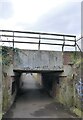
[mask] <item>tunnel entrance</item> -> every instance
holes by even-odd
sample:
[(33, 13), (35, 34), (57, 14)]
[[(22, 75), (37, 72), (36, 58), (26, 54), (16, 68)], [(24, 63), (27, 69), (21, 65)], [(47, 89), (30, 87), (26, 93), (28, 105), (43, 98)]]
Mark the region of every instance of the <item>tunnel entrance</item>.
[[(28, 72), (24, 71), (26, 72), (22, 71), (21, 72), (19, 71), (15, 71), (15, 80), (12, 84), (12, 96), (16, 91), (15, 96), (16, 94), (15, 101), (24, 94), (26, 94), (30, 95), (34, 93), (35, 95), (32, 99), (37, 96), (38, 98), (38, 94), (40, 96), (42, 96), (42, 94), (47, 94), (44, 96), (47, 96), (51, 98), (52, 99), (58, 97), (56, 96), (57, 92), (57, 88), (59, 85), (59, 81), (60, 83), (59, 77), (62, 72), (58, 72), (60, 71), (56, 72), (51, 71), (47, 72), (48, 71), (42, 72), (35, 72), (31, 71), (33, 72), (27, 71)], [(35, 94), (34, 92), (35, 90)]]
[(27, 99), (27, 102), (32, 101), (38, 101), (40, 99), (51, 99), (51, 98), (47, 92), (44, 88), (43, 84), (42, 83), (42, 78), (41, 74), (35, 73), (22, 73), (19, 80), (19, 87), (18, 92), (16, 97), (16, 101), (18, 101), (21, 97), (23, 99)]
[[(62, 104), (58, 103), (59, 102), (54, 101), (53, 97), (56, 97), (57, 90), (55, 89), (58, 87), (60, 80), (59, 82), (59, 77), (60, 73), (58, 72), (54, 73), (50, 72), (36, 73), (24, 73), (16, 72), (15, 82), (13, 88), (16, 83), (17, 91), (17, 96), (15, 100), (15, 101), (12, 106), (9, 110), (5, 115), (4, 118), (70, 118), (68, 117), (72, 118), (73, 115), (70, 113), (69, 112), (67, 108), (65, 109)], [(12, 89), (15, 90), (14, 88)]]
[(34, 73), (30, 72), (32, 73), (27, 72), (29, 73), (19, 73), (17, 74), (16, 72), (16, 78), (15, 78), (17, 90), (17, 93), (19, 93), (24, 89), (38, 89), (44, 91), (49, 95), (52, 97), (56, 97), (56, 88), (59, 83), (59, 77), (60, 73), (58, 72), (53, 73), (55, 72), (51, 73), (53, 72), (48, 72)]

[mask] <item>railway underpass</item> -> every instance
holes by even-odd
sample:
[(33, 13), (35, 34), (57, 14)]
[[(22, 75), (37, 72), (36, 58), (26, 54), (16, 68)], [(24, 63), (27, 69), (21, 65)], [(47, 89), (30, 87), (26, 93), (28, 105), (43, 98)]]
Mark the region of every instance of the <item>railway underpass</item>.
[[(3, 90), (3, 106), (2, 104), (3, 119), (10, 118), (78, 118), (78, 116), (82, 116), (81, 110), (82, 110), (81, 102), (81, 98), (78, 93), (76, 86), (78, 83), (80, 79), (80, 62), (77, 61), (80, 59), (80, 52), (72, 51), (64, 51), (64, 46), (68, 46), (75, 47), (75, 51), (76, 49), (76, 36), (68, 35), (53, 34), (45, 33), (28, 32), (18, 31), (12, 31), (2, 30), (2, 32), (6, 32), (11, 33), (13, 32), (13, 36), (11, 35), (10, 34), (2, 35), (3, 38), (8, 37), (12, 38), (13, 37), (13, 42), (12, 40), (8, 41), (3, 39), (1, 42), (5, 43), (3, 42), (13, 43), (13, 47), (2, 46), (2, 53), (3, 69), (2, 73), (3, 79), (2, 78)], [(34, 50), (24, 49), (15, 48), (16, 43), (21, 44), (19, 43), (24, 44), (22, 43), (29, 44), (38, 44), (38, 50)], [(62, 51), (41, 50), (41, 46), (39, 46), (44, 44), (47, 45), (59, 45), (62, 47)], [(18, 41), (18, 39), (17, 38), (25, 40), (25, 38), (34, 39), (39, 40), (35, 42), (27, 41)], [(45, 39), (46, 40), (52, 40), (56, 41), (56, 43), (51, 43), (43, 42), (41, 41)], [(25, 34), (31, 34), (37, 35), (36, 37), (28, 36), (22, 36), (22, 33)], [(67, 44), (68, 41), (73, 42), (73, 44)], [(63, 42), (57, 44), (58, 40)], [(21, 36), (14, 34), (19, 34), (17, 33), (21, 34)], [(49, 35), (54, 37), (50, 38)], [(58, 38), (53, 38), (56, 36), (57, 37), (58, 35)]]

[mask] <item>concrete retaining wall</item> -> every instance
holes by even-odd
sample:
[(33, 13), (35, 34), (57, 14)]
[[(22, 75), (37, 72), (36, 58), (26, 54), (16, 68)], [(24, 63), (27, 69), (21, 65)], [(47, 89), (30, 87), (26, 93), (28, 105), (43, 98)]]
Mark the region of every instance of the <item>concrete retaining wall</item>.
[[(82, 101), (83, 99), (82, 89), (83, 85), (81, 79), (81, 58), (80, 53), (77, 53), (77, 56), (74, 56), (74, 53), (69, 54), (71, 53), (69, 53), (68, 59), (69, 58), (64, 64), (65, 64), (64, 67), (64, 72), (62, 73), (61, 74), (59, 78), (59, 84), (55, 85), (56, 87), (57, 94), (56, 94), (55, 98), (61, 103), (67, 106), (74, 112), (79, 116), (82, 117), (83, 107)], [(71, 64), (69, 65), (70, 62), (74, 62), (74, 64)], [(68, 56), (68, 53), (64, 53), (65, 55), (67, 54)], [(66, 55), (65, 57), (67, 57)]]
[(13, 71), (13, 53), (12, 48), (4, 47), (2, 49), (2, 88), (3, 92), (2, 99), (2, 110), (3, 114), (10, 108), (14, 101), (16, 93), (16, 90), (12, 95), (12, 83), (13, 83), (15, 79), (14, 80), (15, 75)]

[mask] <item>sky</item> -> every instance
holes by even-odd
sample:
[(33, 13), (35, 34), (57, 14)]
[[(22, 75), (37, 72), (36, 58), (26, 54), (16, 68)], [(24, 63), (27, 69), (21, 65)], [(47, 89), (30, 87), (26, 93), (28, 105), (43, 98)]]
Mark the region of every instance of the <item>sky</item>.
[(76, 35), (78, 39), (81, 35), (81, 1), (83, 0), (0, 0), (0, 29), (20, 30), (30, 31), (47, 32), (55, 33), (70, 34)]

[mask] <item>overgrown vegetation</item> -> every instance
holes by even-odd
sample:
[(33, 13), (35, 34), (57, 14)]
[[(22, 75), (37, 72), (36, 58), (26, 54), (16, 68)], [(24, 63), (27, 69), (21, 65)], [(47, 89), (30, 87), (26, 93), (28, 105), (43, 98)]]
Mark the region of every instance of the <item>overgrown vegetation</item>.
[(3, 86), (2, 84), (3, 93), (2, 100), (3, 98), (2, 105), (2, 109), (3, 113), (5, 113), (9, 107), (11, 103), (10, 100), (11, 102), (11, 94), (10, 89), (11, 91), (10, 86), (12, 81), (9, 80), (12, 79), (10, 75), (7, 73), (9, 68), (10, 68), (11, 64), (15, 63), (14, 62), (14, 53), (17, 57), (17, 62), (19, 59), (18, 60), (19, 56), (18, 51), (19, 49), (18, 48), (14, 48), (14, 50), (12, 47), (2, 46), (0, 50), (1, 60), (3, 69), (2, 70), (2, 82)]
[(14, 49), (11, 47), (3, 46), (1, 51), (0, 52), (2, 55), (2, 65), (4, 65), (9, 66), (13, 61), (14, 52), (15, 54), (16, 52), (18, 57), (18, 51), (19, 49), (18, 48), (14, 48)]
[(2, 65), (4, 65), (9, 66), (10, 64), (11, 62), (12, 64), (12, 61), (13, 49), (12, 47), (3, 46), (2, 49)]
[(78, 61), (80, 64), (81, 60), (81, 53), (79, 52), (72, 52), (71, 57), (71, 62), (72, 60), (73, 64), (76, 64)]

